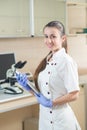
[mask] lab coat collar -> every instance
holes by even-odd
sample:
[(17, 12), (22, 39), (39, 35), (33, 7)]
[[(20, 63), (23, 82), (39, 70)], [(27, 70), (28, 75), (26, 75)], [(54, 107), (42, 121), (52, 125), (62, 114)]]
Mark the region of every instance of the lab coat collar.
[(55, 58), (60, 56), (64, 53), (66, 53), (65, 50), (65, 48), (63, 48), (59, 50), (54, 53), (52, 59), (56, 59)]

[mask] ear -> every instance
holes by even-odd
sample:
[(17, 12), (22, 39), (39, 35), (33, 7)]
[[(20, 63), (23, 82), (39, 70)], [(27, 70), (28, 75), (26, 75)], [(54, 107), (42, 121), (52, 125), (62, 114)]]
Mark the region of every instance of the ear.
[(63, 36), (62, 37), (62, 42), (66, 41), (66, 35), (65, 35)]

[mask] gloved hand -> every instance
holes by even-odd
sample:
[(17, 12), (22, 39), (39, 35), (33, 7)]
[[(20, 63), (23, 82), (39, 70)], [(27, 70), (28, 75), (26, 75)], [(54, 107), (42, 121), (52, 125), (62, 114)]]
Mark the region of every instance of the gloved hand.
[(22, 87), (28, 91), (32, 90), (31, 89), (29, 85), (27, 83), (28, 80), (26, 74), (20, 74), (22, 73), (17, 74), (16, 72), (16, 78), (18, 83), (22, 86), (24, 86)]
[(53, 105), (52, 101), (51, 100), (46, 98), (43, 94), (40, 93), (39, 96), (35, 94), (36, 97), (38, 102), (39, 103), (44, 106), (46, 107), (50, 107), (50, 109)]

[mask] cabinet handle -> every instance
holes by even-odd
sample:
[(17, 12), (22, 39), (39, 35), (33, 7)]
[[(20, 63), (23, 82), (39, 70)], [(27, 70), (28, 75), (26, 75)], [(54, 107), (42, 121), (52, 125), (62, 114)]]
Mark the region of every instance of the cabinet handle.
[(81, 84), (80, 87), (84, 88), (84, 84)]

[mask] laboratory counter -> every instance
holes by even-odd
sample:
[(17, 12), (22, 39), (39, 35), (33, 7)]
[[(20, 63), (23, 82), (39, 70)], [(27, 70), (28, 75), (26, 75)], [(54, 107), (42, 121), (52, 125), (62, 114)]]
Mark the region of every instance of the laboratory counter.
[[(13, 110), (24, 107), (32, 105), (37, 103), (36, 98), (30, 93), (29, 92), (22, 89), (21, 86), (20, 87), (17, 83), (16, 86), (17, 87), (13, 86), (10, 88), (13, 88), (14, 87), (15, 90), (18, 91), (23, 90), (19, 93), (11, 93), (11, 92), (10, 90), (10, 94), (8, 90), (7, 91), (4, 89), (0, 89), (0, 113), (1, 113)], [(4, 83), (3, 88), (7, 88), (5, 87), (9, 86), (9, 84), (5, 84)]]
[(38, 116), (38, 104), (36, 99), (33, 95), (26, 91), (25, 91), (21, 94), (6, 94), (2, 91), (4, 90), (0, 90), (0, 130), (25, 130), (24, 127), (24, 121), (27, 119), (37, 118)]
[[(23, 124), (23, 122), (27, 119), (31, 119), (35, 117), (35, 118), (37, 117), (38, 119), (39, 107), (39, 106), (36, 99), (33, 95), (26, 91), (23, 92), (23, 94), (12, 95), (8, 94), (4, 94), (3, 91), (0, 91), (0, 130), (25, 130)], [(81, 92), (80, 90), (80, 96), (78, 100), (74, 102), (70, 103), (70, 104), (74, 111), (81, 126), (82, 126), (82, 130), (86, 130), (85, 127), (86, 126), (85, 123), (85, 118), (86, 120), (85, 114), (86, 116), (85, 107), (85, 101), (84, 103), (85, 95), (84, 97), (85, 93), (84, 88), (87, 88), (86, 86), (87, 82), (87, 75), (82, 75), (78, 77), (80, 82), (79, 83)], [(82, 109), (79, 109), (80, 108)]]
[[(0, 113), (1, 113), (13, 110), (28, 106), (32, 105), (37, 103), (36, 99), (33, 95), (27, 94), (26, 95), (20, 94), (22, 95), (17, 95), (15, 96), (10, 99), (5, 100), (1, 101), (0, 102)], [(12, 94), (12, 96), (13, 96), (13, 95)]]

